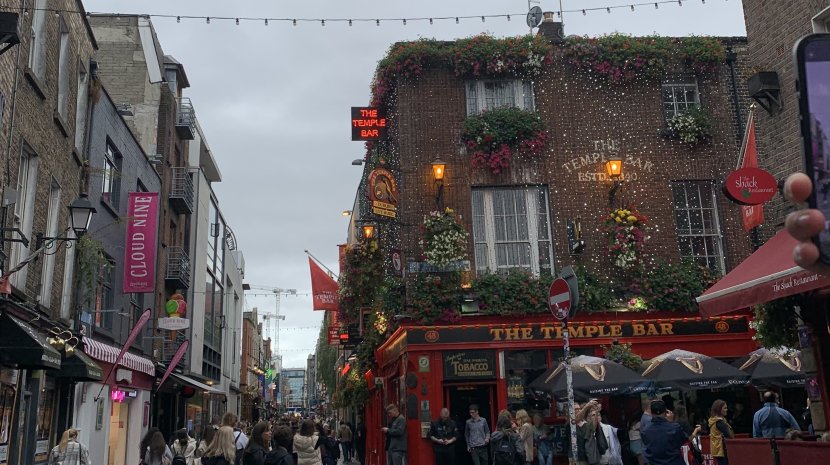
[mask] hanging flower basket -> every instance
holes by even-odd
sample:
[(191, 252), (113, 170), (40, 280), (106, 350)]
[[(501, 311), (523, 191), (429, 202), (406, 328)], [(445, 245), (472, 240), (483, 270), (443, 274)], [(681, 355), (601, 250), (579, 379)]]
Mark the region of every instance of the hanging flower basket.
[(433, 211), (423, 219), (424, 237), (421, 241), (427, 263), (438, 267), (442, 267), (466, 258), (468, 234), (452, 209), (446, 208), (443, 212)]
[(537, 157), (544, 153), (548, 140), (548, 135), (544, 128), (544, 124), (537, 113), (516, 108), (504, 108), (490, 109), (478, 115), (471, 116), (466, 119), (462, 131), (462, 141), (471, 157), (471, 163), (474, 168), (485, 168), (496, 174), (509, 167), (514, 156), (530, 157)]
[(645, 231), (648, 219), (633, 207), (614, 209), (605, 220), (605, 229), (609, 239), (608, 252), (615, 265), (622, 269), (629, 269), (641, 262), (647, 238)]
[(698, 108), (692, 108), (674, 117), (668, 121), (668, 136), (688, 144), (696, 144), (706, 142), (711, 138), (712, 126), (710, 115), (705, 110)]

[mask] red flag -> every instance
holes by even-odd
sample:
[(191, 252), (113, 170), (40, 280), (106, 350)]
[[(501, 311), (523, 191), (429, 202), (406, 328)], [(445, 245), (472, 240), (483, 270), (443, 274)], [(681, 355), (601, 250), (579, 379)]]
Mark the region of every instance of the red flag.
[(313, 303), (313, 310), (337, 311), (338, 307), (337, 300), (338, 286), (337, 282), (322, 269), (309, 257), (309, 263), (311, 275)]
[(187, 349), (189, 345), (189, 340), (183, 341), (170, 361), (166, 371), (160, 381), (156, 390), (160, 389), (164, 382), (172, 372), (185, 354)]
[(145, 326), (151, 317), (151, 311), (148, 307), (136, 322), (118, 356), (113, 364), (113, 368), (118, 365), (121, 360)]
[[(750, 114), (747, 126), (746, 139), (743, 156), (742, 168), (751, 167), (758, 167), (757, 154), (757, 150), (755, 138), (754, 115)], [(746, 232), (764, 223), (764, 219), (763, 205), (755, 205), (753, 206), (741, 206), (743, 226)]]

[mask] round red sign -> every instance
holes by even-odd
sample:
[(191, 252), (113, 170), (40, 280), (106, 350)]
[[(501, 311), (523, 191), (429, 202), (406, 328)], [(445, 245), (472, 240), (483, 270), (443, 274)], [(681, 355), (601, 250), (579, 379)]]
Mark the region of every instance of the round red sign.
[(549, 306), (552, 313), (558, 319), (562, 320), (568, 317), (570, 310), (572, 297), (570, 287), (565, 279), (559, 278), (552, 282), (549, 291)]
[(734, 171), (727, 176), (723, 189), (724, 193), (728, 198), (737, 203), (743, 205), (759, 205), (770, 201), (778, 191), (776, 179), (768, 172), (762, 169), (754, 167), (746, 167)]

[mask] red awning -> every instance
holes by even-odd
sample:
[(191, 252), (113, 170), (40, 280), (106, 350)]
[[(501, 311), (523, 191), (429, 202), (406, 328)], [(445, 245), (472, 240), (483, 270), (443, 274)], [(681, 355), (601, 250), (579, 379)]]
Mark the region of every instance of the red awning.
[(734, 311), (788, 296), (830, 286), (830, 278), (805, 270), (793, 263), (792, 252), (797, 241), (786, 232), (782, 230), (704, 293), (696, 299), (699, 304), (700, 312), (703, 316), (710, 317)]

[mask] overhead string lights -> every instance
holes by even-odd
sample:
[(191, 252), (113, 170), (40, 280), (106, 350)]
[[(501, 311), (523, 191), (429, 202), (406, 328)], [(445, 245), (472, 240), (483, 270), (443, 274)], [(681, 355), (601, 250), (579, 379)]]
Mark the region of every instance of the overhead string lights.
[[(88, 15), (115, 15), (128, 16), (132, 15), (143, 16), (158, 19), (175, 19), (176, 23), (185, 23), (189, 20), (204, 20), (206, 24), (229, 21), (237, 25), (243, 23), (258, 22), (267, 26), (272, 22), (278, 22), (290, 23), (297, 27), (298, 22), (309, 23), (318, 22), (322, 26), (326, 26), (326, 23), (345, 23), (352, 27), (355, 22), (362, 23), (369, 23), (374, 22), (378, 27), (383, 22), (399, 22), (404, 26), (411, 22), (424, 22), (433, 25), (435, 21), (454, 21), (459, 25), (461, 19), (472, 19), (479, 18), (483, 24), (488, 19), (503, 18), (510, 22), (512, 16), (526, 14), (521, 13), (457, 16), (446, 16), (442, 17), (434, 16), (399, 18), (292, 18), (207, 16), (172, 14), (131, 13), (94, 12), (87, 12), (82, 10), (53, 8), (29, 8), (22, 9), (24, 16), (29, 14), (29, 10), (52, 12), (57, 15), (61, 13), (75, 13)], [(554, 10), (558, 18), (562, 18), (564, 13), (581, 13), (585, 16), (594, 11), (605, 11), (610, 14), (612, 10), (628, 8), (633, 12), (637, 6), (646, 6), (653, 5), (655, 9), (659, 9), (660, 4), (676, 4), (683, 7), (683, 0), (661, 0), (656, 2), (652, 1), (639, 3), (616, 4), (586, 8)], [(0, 0), (0, 11), (20, 10), (19, 6), (3, 4)], [(706, 0), (701, 0), (702, 5), (706, 5)]]

